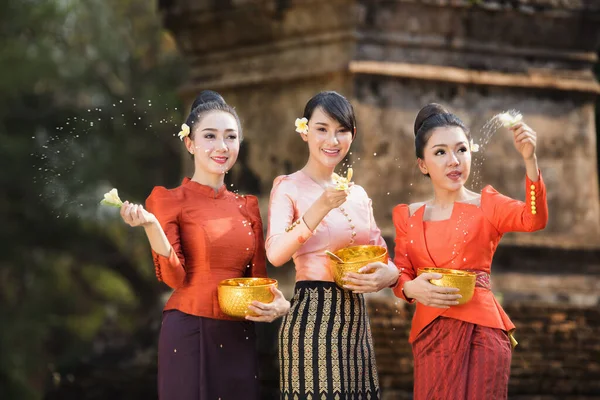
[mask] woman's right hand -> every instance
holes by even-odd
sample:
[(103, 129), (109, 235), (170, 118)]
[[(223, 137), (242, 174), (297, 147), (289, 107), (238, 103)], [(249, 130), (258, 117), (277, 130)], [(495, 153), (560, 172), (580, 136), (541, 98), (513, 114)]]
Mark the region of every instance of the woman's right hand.
[(411, 298), (429, 307), (442, 308), (448, 308), (454, 305), (459, 305), (457, 300), (463, 296), (456, 294), (460, 289), (455, 288), (442, 287), (431, 284), (429, 281), (433, 279), (441, 279), (443, 275), (436, 273), (423, 273), (411, 281), (406, 282), (403, 287), (404, 293), (407, 298)]
[(133, 227), (140, 226), (146, 227), (153, 224), (158, 222), (155, 216), (151, 213), (145, 210), (142, 205), (136, 204), (132, 204), (125, 200), (120, 210), (120, 214), (125, 223)]
[(349, 192), (348, 190), (339, 190), (332, 187), (327, 187), (319, 198), (318, 200), (323, 208), (329, 211), (342, 205), (346, 200), (348, 196)]
[(349, 194), (350, 187), (346, 190), (337, 190), (332, 186), (328, 186), (321, 195), (306, 212), (303, 217), (305, 223), (310, 230), (314, 231), (322, 220), (326, 217), (329, 212), (334, 209), (341, 206), (346, 200)]

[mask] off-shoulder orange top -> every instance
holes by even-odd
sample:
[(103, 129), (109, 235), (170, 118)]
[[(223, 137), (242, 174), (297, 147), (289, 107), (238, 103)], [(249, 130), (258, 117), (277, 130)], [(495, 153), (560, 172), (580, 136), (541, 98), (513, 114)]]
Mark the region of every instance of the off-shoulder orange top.
[[(502, 195), (490, 186), (486, 186), (481, 193), (480, 205), (455, 202), (450, 219), (442, 221), (423, 221), (425, 206), (420, 207), (411, 216), (408, 204), (400, 204), (393, 209), (393, 220), (396, 231), (394, 264), (402, 271), (397, 285), (393, 290), (395, 295), (408, 301), (402, 290), (404, 283), (415, 278), (419, 268), (433, 267), (481, 271), (490, 274), (493, 255), (503, 234), (512, 231), (535, 231), (545, 228), (548, 218), (545, 186), (540, 173), (538, 181), (534, 182), (526, 178), (526, 201), (522, 202)], [(443, 316), (511, 332), (515, 327), (490, 290), (476, 286), (473, 298), (466, 304), (443, 309), (430, 307), (417, 302), (408, 342), (413, 342), (422, 330), (438, 316)]]
[(191, 315), (228, 320), (234, 319), (222, 313), (218, 303), (217, 291), (218, 283), (225, 279), (248, 276), (257, 277), (266, 277), (266, 261), (262, 223), (257, 198), (253, 196), (242, 196), (230, 192), (223, 186), (217, 191), (210, 187), (185, 178), (179, 187), (172, 189), (156, 186), (146, 201), (146, 209), (157, 217), (172, 247), (170, 255), (165, 257), (152, 251), (157, 279), (175, 289), (165, 306), (164, 310), (175, 309)]

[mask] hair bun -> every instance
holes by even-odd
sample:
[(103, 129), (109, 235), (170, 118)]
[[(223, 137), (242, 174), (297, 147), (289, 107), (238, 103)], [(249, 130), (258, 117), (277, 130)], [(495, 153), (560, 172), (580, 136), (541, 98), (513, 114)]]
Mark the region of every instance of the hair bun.
[(442, 114), (447, 114), (450, 112), (446, 108), (439, 104), (435, 103), (430, 103), (425, 106), (419, 111), (415, 120), (414, 127), (414, 131), (415, 137), (423, 124), (425, 120), (435, 115)]
[(191, 110), (193, 110), (200, 105), (210, 102), (215, 102), (223, 105), (227, 104), (222, 96), (217, 92), (210, 90), (204, 90), (198, 94), (191, 107)]

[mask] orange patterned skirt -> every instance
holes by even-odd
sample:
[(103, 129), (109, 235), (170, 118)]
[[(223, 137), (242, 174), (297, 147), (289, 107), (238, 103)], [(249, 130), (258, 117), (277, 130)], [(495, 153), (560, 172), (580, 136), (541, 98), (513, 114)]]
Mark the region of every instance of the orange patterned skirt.
[(439, 317), (424, 329), (413, 343), (414, 366), (414, 400), (441, 400), (452, 399), (456, 400), (507, 399), (508, 384), (512, 352), (509, 337), (505, 331), (486, 327), (450, 318)]

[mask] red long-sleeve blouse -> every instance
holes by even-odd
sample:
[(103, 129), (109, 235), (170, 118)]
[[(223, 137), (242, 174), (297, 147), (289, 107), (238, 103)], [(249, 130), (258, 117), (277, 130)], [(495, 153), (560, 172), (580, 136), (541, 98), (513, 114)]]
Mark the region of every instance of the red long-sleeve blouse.
[[(536, 231), (544, 228), (548, 220), (546, 189), (540, 172), (538, 181), (534, 182), (526, 177), (526, 202), (516, 200), (501, 194), (490, 186), (485, 187), (481, 194), (480, 205), (456, 202), (451, 216), (448, 220), (438, 221), (423, 221), (425, 206), (421, 206), (411, 215), (409, 206), (405, 204), (397, 205), (393, 211), (393, 219), (396, 231), (394, 264), (402, 271), (397, 286), (393, 289), (396, 296), (408, 300), (402, 290), (404, 283), (415, 278), (420, 268), (433, 267), (479, 271), (491, 273), (492, 258), (503, 234), (512, 231)], [(409, 340), (412, 343), (423, 329), (440, 315), (511, 332), (515, 327), (490, 290), (476, 287), (473, 298), (466, 304), (443, 309), (430, 307), (418, 302), (412, 323)]]
[(175, 289), (165, 306), (164, 310), (175, 309), (193, 315), (218, 319), (234, 319), (222, 313), (219, 306), (217, 294), (218, 283), (225, 279), (240, 277), (266, 277), (266, 261), (262, 223), (257, 198), (253, 196), (242, 196), (230, 192), (223, 186), (217, 191), (210, 187), (185, 178), (179, 187), (172, 189), (156, 186), (146, 201), (146, 209), (157, 217), (172, 247), (170, 255), (166, 257), (152, 251), (157, 279)]

